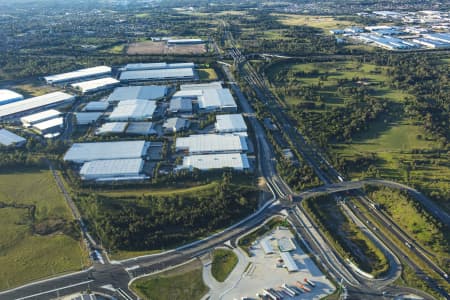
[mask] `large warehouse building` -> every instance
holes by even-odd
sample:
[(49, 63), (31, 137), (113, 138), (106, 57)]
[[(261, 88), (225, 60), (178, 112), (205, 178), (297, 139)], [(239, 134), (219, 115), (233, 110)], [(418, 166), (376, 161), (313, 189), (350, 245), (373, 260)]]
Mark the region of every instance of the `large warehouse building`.
[(60, 92), (54, 92), (48, 94), (23, 100), (18, 102), (11, 103), (0, 106), (0, 120), (3, 119), (21, 116), (31, 111), (43, 110), (47, 108), (53, 107), (67, 103), (73, 102), (76, 97), (66, 93)]
[(242, 114), (228, 114), (226, 115), (217, 115), (216, 117), (215, 130), (220, 133), (245, 132), (247, 131), (247, 127), (243, 117)]
[(13, 91), (5, 89), (0, 89), (0, 105), (4, 105), (10, 103), (11, 103), (23, 100), (24, 98), (22, 95)]
[(205, 135), (192, 135), (188, 137), (181, 137), (176, 139), (176, 151), (185, 151), (191, 154), (199, 154), (222, 153), (237, 153), (244, 152), (248, 150), (247, 142), (245, 137), (234, 135), (203, 134)]
[(76, 71), (48, 76), (44, 77), (44, 78), (48, 84), (52, 84), (70, 82), (89, 79), (89, 78), (93, 78), (105, 75), (111, 75), (111, 68), (106, 66), (98, 66), (96, 67), (81, 69)]
[(82, 94), (91, 93), (99, 91), (108, 89), (118, 85), (120, 82), (114, 78), (110, 77), (105, 77), (107, 78), (103, 78), (86, 81), (71, 84), (71, 87), (75, 89), (80, 91)]
[(120, 81), (123, 82), (149, 81), (159, 81), (176, 80), (174, 81), (181, 80), (191, 80), (195, 79), (194, 69), (190, 68), (178, 68), (176, 69), (156, 69), (146, 70), (126, 71), (122, 72), (120, 76)]
[(63, 127), (64, 123), (64, 118), (62, 117), (58, 117), (56, 118), (50, 119), (33, 125), (33, 129), (34, 129), (40, 133), (41, 135), (54, 134), (60, 133)]
[(167, 86), (150, 85), (148, 86), (138, 86), (120, 87), (116, 88), (113, 92), (108, 98), (108, 102), (116, 102), (124, 100), (161, 100), (166, 96), (168, 91)]
[(48, 110), (33, 114), (25, 116), (21, 118), (20, 119), (24, 127), (30, 127), (34, 125), (35, 124), (39, 123), (55, 118), (60, 117), (62, 114), (58, 111), (53, 109), (49, 109), (51, 110)]
[(101, 160), (123, 159), (142, 158), (146, 153), (150, 143), (142, 140), (140, 141), (126, 141), (110, 142), (88, 143), (74, 143), (64, 156), (64, 160), (79, 163), (83, 163), (88, 161)]
[(188, 68), (192, 68), (192, 70), (195, 66), (196, 65), (192, 62), (184, 63), (169, 63), (163, 62), (159, 63), (138, 63), (128, 64), (120, 70), (125, 71), (147, 70), (154, 70), (171, 69)]
[(83, 164), (80, 171), (80, 175), (83, 180), (110, 181), (127, 180), (136, 180), (148, 178), (147, 176), (142, 174), (142, 170), (144, 165), (144, 161), (140, 158), (132, 158), (130, 159), (123, 159), (101, 160), (96, 160), (87, 162)]
[(180, 169), (193, 169), (208, 170), (226, 168), (231, 168), (235, 170), (240, 170), (240, 171), (249, 169), (249, 162), (246, 154), (234, 153), (227, 153), (223, 154), (218, 154), (196, 155), (188, 156), (184, 157), (183, 161), (183, 165), (178, 167)]
[(5, 129), (0, 129), (0, 145), (6, 146), (7, 147), (12, 146), (16, 146), (18, 147), (23, 145), (26, 143), (26, 139), (11, 132)]
[(220, 82), (210, 82), (212, 83), (200, 84), (188, 84), (180, 86), (180, 91), (176, 92), (173, 96), (174, 99), (190, 99), (197, 100), (200, 112), (211, 112), (215, 111), (232, 112), (237, 112), (237, 105), (229, 89), (223, 88)]
[(134, 121), (152, 119), (154, 113), (156, 109), (156, 101), (140, 100), (124, 100), (119, 102), (117, 106), (114, 109), (109, 116), (109, 120), (114, 121)]

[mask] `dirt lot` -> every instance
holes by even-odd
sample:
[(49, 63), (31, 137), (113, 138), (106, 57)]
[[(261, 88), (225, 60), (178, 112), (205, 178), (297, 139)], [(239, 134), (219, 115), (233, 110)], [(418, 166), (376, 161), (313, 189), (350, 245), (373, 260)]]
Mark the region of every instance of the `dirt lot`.
[(182, 55), (187, 54), (201, 54), (206, 52), (206, 44), (186, 45), (177, 45), (169, 46), (164, 42), (160, 42), (146, 41), (144, 42), (134, 43), (129, 45), (127, 50), (127, 54), (132, 55), (141, 55), (164, 54), (178, 54)]

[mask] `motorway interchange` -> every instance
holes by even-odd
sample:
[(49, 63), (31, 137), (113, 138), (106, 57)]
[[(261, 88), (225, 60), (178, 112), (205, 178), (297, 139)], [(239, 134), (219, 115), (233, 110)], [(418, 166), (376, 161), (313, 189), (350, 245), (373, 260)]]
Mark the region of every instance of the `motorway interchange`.
[[(409, 258), (410, 254), (401, 248), (381, 231), (374, 229), (361, 211), (355, 206), (342, 203), (345, 212), (381, 250), (389, 260), (389, 271), (382, 278), (374, 279), (363, 274), (346, 262), (329, 243), (299, 203), (306, 198), (321, 194), (336, 194), (348, 192), (358, 199), (359, 205), (366, 208), (372, 217), (402, 243), (435, 273), (448, 281), (447, 274), (429, 258), (427, 251), (417, 244), (382, 211), (377, 210), (361, 189), (366, 184), (381, 185), (406, 190), (425, 206), (434, 216), (445, 224), (450, 225), (450, 217), (419, 192), (406, 186), (393, 182), (380, 180), (346, 181), (327, 161), (290, 123), (280, 108), (272, 110), (274, 118), (304, 159), (314, 170), (325, 185), (298, 194), (294, 193), (277, 174), (273, 149), (267, 140), (264, 130), (251, 106), (236, 83), (228, 66), (224, 64), (223, 69), (231, 88), (238, 98), (242, 111), (246, 116), (255, 136), (259, 174), (265, 178), (267, 185), (273, 196), (272, 200), (251, 216), (229, 228), (203, 240), (166, 252), (119, 261), (108, 261), (106, 255), (100, 256), (104, 263), (96, 260), (91, 268), (83, 271), (30, 284), (0, 293), (0, 299), (48, 299), (88, 290), (121, 299), (137, 299), (136, 295), (129, 289), (129, 284), (132, 279), (180, 264), (195, 257), (199, 257), (228, 241), (235, 246), (235, 240), (262, 223), (268, 218), (286, 208), (289, 213), (288, 219), (294, 227), (298, 236), (318, 263), (343, 289), (343, 297), (350, 299), (378, 299), (401, 294), (414, 293), (426, 299), (433, 299), (430, 295), (412, 288), (394, 286), (393, 282), (401, 275), (402, 267), (399, 257), (406, 264), (433, 289), (445, 298), (450, 297), (448, 293), (438, 286), (414, 260)], [(253, 69), (239, 49), (232, 47), (229, 53), (234, 59), (236, 68), (258, 96), (259, 100), (274, 107), (278, 105), (277, 100), (266, 86), (264, 80)], [(73, 203), (71, 208), (79, 221), (84, 234), (92, 247), (96, 243), (89, 236)], [(232, 46), (232, 35), (228, 34)], [(64, 186), (59, 185), (64, 194)], [(55, 174), (56, 182), (60, 181)]]

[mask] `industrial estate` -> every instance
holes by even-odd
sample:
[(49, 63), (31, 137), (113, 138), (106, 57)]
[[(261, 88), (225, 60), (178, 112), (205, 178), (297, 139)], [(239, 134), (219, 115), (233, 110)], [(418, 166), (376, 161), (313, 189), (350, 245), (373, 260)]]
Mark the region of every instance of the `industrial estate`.
[(449, 299), (450, 287), (450, 188), (449, 107), (450, 17), (448, 3), (356, 1), (219, 1), (77, 1), (70, 3), (6, 0), (0, 8), (0, 123), (0, 299), (64, 299), (68, 300), (125, 299), (230, 299)]

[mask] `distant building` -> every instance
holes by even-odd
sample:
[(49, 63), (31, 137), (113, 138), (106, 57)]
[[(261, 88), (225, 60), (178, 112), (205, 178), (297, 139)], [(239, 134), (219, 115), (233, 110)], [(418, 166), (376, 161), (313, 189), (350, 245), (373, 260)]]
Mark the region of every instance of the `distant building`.
[(156, 109), (156, 101), (140, 100), (122, 100), (118, 104), (111, 113), (108, 118), (112, 121), (132, 121), (145, 120), (152, 119), (154, 113)]
[(0, 105), (2, 105), (19, 101), (23, 100), (24, 98), (22, 95), (13, 91), (4, 89), (0, 89)]
[(167, 42), (168, 45), (189, 45), (202, 44), (206, 43), (201, 39), (169, 39)]
[(69, 161), (77, 163), (83, 163), (88, 161), (99, 160), (127, 159), (134, 158), (141, 158), (145, 156), (150, 143), (142, 140), (137, 141), (127, 141), (109, 142), (87, 143), (74, 143), (64, 156), (64, 161)]
[(116, 88), (112, 94), (108, 98), (108, 102), (116, 102), (124, 100), (159, 100), (163, 99), (167, 94), (167, 90), (168, 92), (167, 86), (151, 85), (149, 86), (138, 86), (120, 87)]
[(193, 110), (192, 99), (188, 98), (176, 97), (170, 100), (169, 111), (169, 112), (173, 114), (178, 113), (185, 113), (189, 114), (193, 112)]
[(130, 122), (126, 130), (126, 134), (133, 135), (141, 135), (145, 136), (150, 135), (154, 135), (158, 133), (153, 129), (153, 123), (151, 122)]
[(83, 109), (83, 111), (88, 111), (86, 112), (93, 111), (105, 111), (109, 106), (109, 102), (105, 101), (90, 101)]
[(12, 146), (17, 147), (23, 146), (26, 142), (26, 139), (11, 132), (5, 129), (0, 129), (0, 145), (8, 147)]
[(120, 70), (123, 71), (128, 71), (147, 70), (157, 70), (172, 69), (189, 68), (193, 69), (196, 65), (192, 62), (184, 63), (170, 63), (163, 62), (159, 63), (138, 63), (128, 64)]
[(35, 124), (43, 122), (52, 119), (56, 118), (62, 115), (62, 113), (56, 110), (52, 109), (51, 109), (49, 110), (48, 110), (33, 114), (25, 116), (21, 118), (20, 119), (24, 127), (30, 127), (34, 125)]
[(191, 80), (195, 79), (194, 69), (190, 68), (179, 68), (175, 69), (156, 69), (146, 70), (126, 71), (122, 72), (120, 76), (120, 82), (128, 82), (151, 81), (168, 81), (187, 80)]
[(8, 118), (19, 117), (31, 112), (36, 111), (42, 110), (73, 102), (75, 99), (75, 97), (69, 94), (61, 92), (55, 92), (47, 94), (41, 96), (30, 98), (17, 102), (7, 104), (0, 106), (0, 120)]
[(192, 135), (188, 137), (180, 137), (176, 139), (176, 151), (185, 151), (191, 154), (201, 154), (224, 153), (235, 153), (246, 152), (248, 148), (247, 142), (245, 137), (234, 135), (227, 135), (207, 134), (202, 135)]
[(106, 66), (100, 66), (91, 68), (81, 69), (76, 71), (65, 73), (55, 75), (45, 76), (44, 78), (48, 84), (52, 84), (69, 82), (102, 76), (111, 74), (111, 68)]
[(216, 118), (215, 128), (216, 132), (221, 133), (243, 132), (247, 132), (247, 127), (243, 117), (242, 114), (228, 114), (226, 115), (217, 115)]
[(125, 133), (128, 123), (126, 122), (110, 122), (108, 123), (104, 123), (101, 127), (96, 130), (95, 134), (97, 135), (116, 134), (120, 134)]
[(178, 169), (191, 169), (209, 170), (226, 168), (230, 168), (241, 171), (249, 169), (249, 164), (248, 159), (246, 154), (234, 153), (226, 153), (224, 154), (217, 154), (195, 155), (188, 156), (184, 157), (183, 161), (183, 165), (178, 167)]
[(83, 164), (80, 171), (80, 175), (83, 180), (108, 181), (131, 180), (142, 180), (148, 178), (148, 176), (142, 174), (142, 170), (144, 165), (143, 159), (139, 158), (133, 158), (131, 159), (123, 159), (101, 160), (97, 160), (89, 161)]
[(58, 117), (56, 118), (50, 119), (39, 123), (33, 124), (32, 128), (39, 132), (42, 135), (60, 133), (63, 127), (64, 122), (64, 118), (62, 117)]
[(96, 122), (103, 114), (102, 112), (77, 112), (76, 114), (75, 112), (76, 121), (77, 125), (88, 125)]
[(106, 77), (108, 78), (103, 78), (87, 81), (75, 83), (71, 84), (71, 87), (75, 89), (80, 91), (82, 94), (91, 93), (99, 91), (108, 89), (118, 85), (121, 82), (111, 77)]
[(163, 126), (164, 132), (170, 134), (175, 133), (186, 130), (189, 126), (189, 121), (185, 119), (181, 118), (169, 118), (164, 122)]

